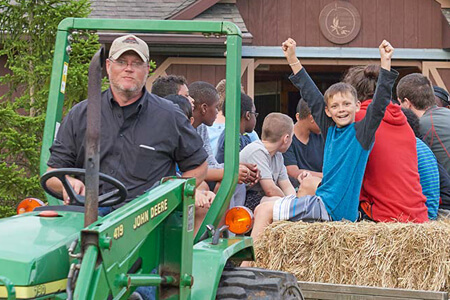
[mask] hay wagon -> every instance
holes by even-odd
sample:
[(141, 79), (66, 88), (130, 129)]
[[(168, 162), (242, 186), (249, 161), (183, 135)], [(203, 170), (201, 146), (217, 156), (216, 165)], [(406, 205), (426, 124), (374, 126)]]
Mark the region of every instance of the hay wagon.
[(448, 219), (420, 224), (409, 223), (335, 222), (315, 223), (293, 222), (277, 222), (270, 225), (255, 243), (256, 259), (256, 266), (290, 272), (296, 276), (305, 299), (371, 299), (375, 300), (398, 299), (434, 299), (447, 300), (450, 289), (450, 222)]
[(421, 291), (406, 289), (372, 287), (352, 285), (319, 283), (299, 281), (299, 285), (302, 291), (304, 297), (308, 300), (329, 300), (333, 299), (346, 300), (357, 300), (362, 299), (369, 300), (395, 300), (393, 299), (402, 300), (414, 300), (418, 299), (425, 300), (448, 300), (448, 292)]

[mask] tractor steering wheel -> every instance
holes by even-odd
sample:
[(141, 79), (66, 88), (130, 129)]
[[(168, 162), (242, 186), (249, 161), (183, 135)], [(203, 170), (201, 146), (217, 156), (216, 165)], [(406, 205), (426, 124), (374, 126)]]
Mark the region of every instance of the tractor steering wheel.
[[(85, 169), (73, 168), (61, 168), (59, 169), (51, 170), (42, 175), (40, 182), (45, 192), (58, 199), (63, 200), (63, 195), (52, 190), (47, 186), (47, 182), (50, 178), (55, 177), (61, 181), (70, 199), (70, 204), (74, 205), (85, 206), (85, 196), (76, 194), (72, 186), (66, 176), (68, 175), (77, 176), (83, 176), (87, 173)], [(121, 203), (127, 199), (127, 189), (121, 182), (114, 178), (103, 173), (99, 173), (99, 180), (113, 185), (115, 189), (109, 192), (99, 195), (98, 202), (98, 207), (109, 207)]]

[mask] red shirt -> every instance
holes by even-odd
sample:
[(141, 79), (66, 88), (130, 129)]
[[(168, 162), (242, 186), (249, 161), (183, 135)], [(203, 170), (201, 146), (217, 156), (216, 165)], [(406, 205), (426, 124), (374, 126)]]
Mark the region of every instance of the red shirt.
[[(421, 223), (428, 221), (427, 209), (425, 205), (426, 198), (422, 193), (419, 174), (415, 136), (399, 106), (390, 102), (387, 108), (385, 115), (375, 135), (375, 143), (369, 157), (364, 176), (360, 196), (360, 202), (366, 201), (372, 205), (372, 218), (376, 221), (388, 222), (392, 221)], [(360, 121), (365, 116), (367, 108), (372, 100), (366, 100), (361, 105), (361, 109), (356, 115), (356, 121)]]

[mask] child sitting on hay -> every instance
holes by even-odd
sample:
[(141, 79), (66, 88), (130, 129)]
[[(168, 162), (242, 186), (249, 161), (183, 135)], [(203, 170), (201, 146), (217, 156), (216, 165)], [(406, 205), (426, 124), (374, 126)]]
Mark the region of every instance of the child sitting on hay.
[(261, 203), (255, 210), (255, 220), (252, 237), (256, 238), (268, 224), (278, 220), (287, 220), (296, 221), (301, 220), (338, 221), (343, 220), (356, 221), (358, 217), (359, 196), (363, 177), (369, 154), (374, 141), (375, 133), (384, 115), (386, 106), (390, 103), (392, 88), (399, 73), (391, 69), (391, 60), (394, 50), (390, 43), (384, 40), (379, 47), (381, 59), (381, 68), (373, 101), (368, 108), (365, 118), (355, 124), (355, 114), (360, 108), (355, 88), (345, 83), (337, 83), (332, 85), (323, 96), (295, 56), (296, 42), (290, 38), (282, 44), (282, 49), (293, 72), (289, 79), (300, 90), (301, 96), (308, 104), (315, 120), (320, 128), (325, 140), (323, 172), (323, 177), (321, 185), (315, 192), (309, 188), (317, 183), (311, 175), (307, 176), (303, 181), (302, 186), (296, 197), (273, 197)]
[(244, 205), (253, 211), (258, 204), (267, 196), (273, 196), (284, 197), (290, 195), (295, 196), (295, 190), (288, 177), (287, 170), (284, 164), (282, 153), (286, 152), (292, 142), (293, 130), (293, 121), (289, 116), (279, 113), (270, 113), (263, 121), (261, 140), (255, 141), (244, 148), (240, 153), (240, 163), (246, 163), (255, 164), (260, 172), (260, 181), (250, 188), (247, 192), (245, 203)]

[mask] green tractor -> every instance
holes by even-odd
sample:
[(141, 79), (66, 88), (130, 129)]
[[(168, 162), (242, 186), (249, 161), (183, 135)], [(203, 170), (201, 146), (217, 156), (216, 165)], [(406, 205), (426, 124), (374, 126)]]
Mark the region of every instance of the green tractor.
[[(41, 159), (42, 186), (51, 195), (48, 199), (49, 206), (38, 207), (34, 211), (0, 220), (0, 299), (127, 299), (139, 286), (155, 286), (157, 299), (303, 299), (294, 276), (283, 272), (236, 267), (242, 260), (254, 260), (252, 239), (244, 235), (230, 235), (233, 226), (248, 227), (249, 218), (238, 208), (228, 216), (228, 225), (217, 228), (227, 209), (237, 181), (241, 45), (241, 32), (235, 24), (226, 22), (164, 21), (95, 19), (78, 19), (70, 18), (62, 21), (58, 27)], [(100, 107), (102, 50), (95, 55), (90, 65), (87, 143), (87, 169), (58, 169), (45, 174), (49, 151), (57, 126), (61, 119), (69, 60), (71, 33), (77, 30), (103, 30), (129, 32), (168, 32), (222, 35), (227, 35), (226, 51), (227, 113), (225, 157), (226, 161), (224, 179), (213, 203), (197, 235), (193, 236), (195, 179), (177, 178), (164, 178), (160, 185), (104, 217), (98, 218), (98, 206), (121, 202), (126, 196), (126, 188), (117, 179), (99, 173), (98, 135)], [(84, 206), (61, 206), (60, 196), (46, 188), (46, 181), (53, 175), (65, 181), (66, 175), (73, 176), (81, 175), (85, 176), (86, 198), (82, 199), (69, 191), (70, 197)], [(108, 182), (118, 188), (112, 194), (98, 195), (99, 180)], [(66, 181), (66, 190), (71, 190)]]

